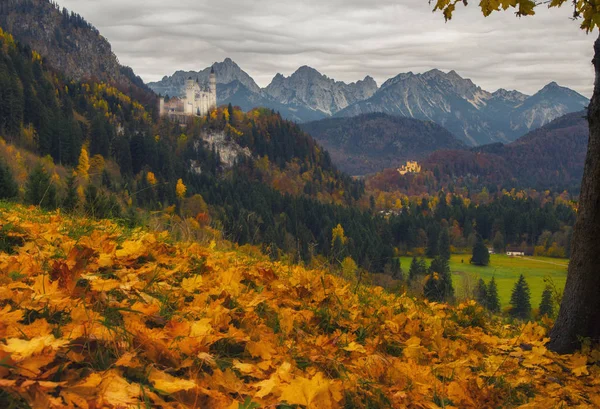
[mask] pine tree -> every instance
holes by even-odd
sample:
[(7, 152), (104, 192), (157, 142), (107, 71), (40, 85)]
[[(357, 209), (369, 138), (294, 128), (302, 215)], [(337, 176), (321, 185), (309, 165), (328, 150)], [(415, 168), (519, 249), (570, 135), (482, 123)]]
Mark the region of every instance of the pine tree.
[(449, 233), (447, 228), (442, 228), (438, 240), (438, 247), (439, 255), (446, 260), (450, 260), (451, 253), (450, 248), (450, 242)]
[(431, 301), (438, 301), (438, 302), (451, 300), (454, 295), (454, 290), (452, 282), (450, 269), (448, 261), (439, 255), (432, 262), (429, 268), (427, 280), (424, 287), (424, 296)]
[(413, 257), (409, 270), (409, 280), (411, 281), (420, 276), (422, 276), (426, 274), (426, 270), (425, 261), (422, 259), (417, 259), (417, 257)]
[(550, 286), (546, 286), (542, 294), (542, 299), (539, 308), (539, 316), (547, 316), (551, 318), (554, 316), (554, 305), (552, 297), (552, 290)]
[(77, 207), (79, 199), (77, 192), (76, 176), (70, 175), (67, 179), (66, 192), (65, 196), (63, 200), (62, 207), (66, 212), (71, 212)]
[(525, 320), (531, 317), (531, 310), (530, 291), (529, 287), (523, 275), (520, 276), (514, 287), (512, 291), (511, 299), (510, 303), (512, 307), (510, 313), (513, 317)]
[(391, 277), (398, 280), (403, 278), (403, 273), (401, 265), (401, 260), (398, 258), (392, 258), (391, 261)]
[(473, 248), (471, 263), (476, 265), (485, 266), (489, 265), (490, 256), (489, 252), (482, 239), (480, 235), (477, 235), (477, 240)]
[(474, 296), (475, 300), (481, 305), (487, 308), (488, 296), (488, 290), (485, 281), (481, 278), (480, 278), (475, 289)]
[(493, 276), (487, 287), (487, 299), (485, 305), (489, 311), (496, 313), (500, 311), (500, 304), (497, 287), (496, 283), (495, 278)]
[(0, 199), (10, 199), (15, 198), (18, 194), (18, 187), (8, 166), (2, 161), (0, 161)]
[(45, 209), (55, 209), (57, 205), (57, 194), (56, 189), (50, 177), (42, 165), (38, 164), (31, 172), (28, 177), (25, 188), (25, 199), (28, 204), (38, 206), (38, 205)]

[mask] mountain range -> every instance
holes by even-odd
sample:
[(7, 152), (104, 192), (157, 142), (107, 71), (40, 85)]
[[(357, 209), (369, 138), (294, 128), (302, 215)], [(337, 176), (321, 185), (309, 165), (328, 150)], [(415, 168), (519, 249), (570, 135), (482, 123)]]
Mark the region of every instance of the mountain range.
[[(288, 78), (278, 73), (268, 86), (261, 89), (251, 77), (230, 59), (214, 65), (217, 74), (219, 103), (231, 103), (246, 109), (262, 106), (279, 111), (285, 118), (300, 122), (306, 122), (332, 117), (347, 117), (376, 112), (434, 122), (444, 127), (468, 145), (474, 146), (498, 142), (507, 143), (563, 115), (584, 109), (590, 101), (576, 92), (552, 82), (532, 96), (515, 91), (500, 89), (495, 92), (488, 92), (454, 71), (446, 73), (436, 69), (421, 74), (403, 73), (385, 82), (380, 88), (369, 75), (359, 82), (348, 84), (334, 80), (307, 66), (301, 67)], [(161, 81), (147, 84), (155, 92), (165, 95), (182, 95), (184, 80), (190, 77), (205, 82), (209, 69), (197, 72), (177, 72), (171, 76), (165, 76)]]

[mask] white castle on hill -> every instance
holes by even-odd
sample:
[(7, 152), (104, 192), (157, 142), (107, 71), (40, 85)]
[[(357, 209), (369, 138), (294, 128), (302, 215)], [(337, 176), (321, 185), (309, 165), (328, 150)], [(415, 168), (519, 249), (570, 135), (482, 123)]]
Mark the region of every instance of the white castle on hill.
[(186, 81), (185, 90), (186, 96), (182, 98), (173, 97), (166, 102), (164, 98), (160, 98), (160, 115), (163, 116), (167, 115), (172, 116), (203, 116), (209, 113), (213, 109), (217, 107), (216, 75), (213, 67), (210, 74), (208, 87), (200, 85), (198, 79), (194, 81), (191, 77)]

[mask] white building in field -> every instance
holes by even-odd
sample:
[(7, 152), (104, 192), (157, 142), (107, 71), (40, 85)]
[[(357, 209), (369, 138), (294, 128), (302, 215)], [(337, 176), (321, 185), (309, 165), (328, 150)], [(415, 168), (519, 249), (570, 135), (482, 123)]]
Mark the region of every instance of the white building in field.
[(160, 116), (168, 115), (173, 116), (203, 116), (207, 114), (213, 109), (217, 107), (216, 75), (213, 67), (210, 74), (208, 86), (202, 85), (196, 80), (194, 81), (191, 77), (186, 81), (185, 88), (185, 97), (181, 98), (172, 98), (168, 101), (160, 97)]

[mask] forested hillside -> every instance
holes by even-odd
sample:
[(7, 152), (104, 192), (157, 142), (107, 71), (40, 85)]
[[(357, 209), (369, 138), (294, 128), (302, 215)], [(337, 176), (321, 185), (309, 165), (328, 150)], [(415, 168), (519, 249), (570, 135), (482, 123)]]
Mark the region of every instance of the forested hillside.
[(51, 0), (3, 0), (0, 4), (0, 27), (9, 32), (18, 40), (36, 50), (48, 64), (69, 78), (77, 80), (91, 80), (107, 82), (139, 100), (149, 103), (155, 96), (139, 77), (134, 74), (132, 68), (121, 65), (112, 50), (110, 43), (100, 34), (98, 30), (77, 13), (60, 7)]
[(435, 151), (440, 150), (466, 148), (466, 145), (453, 136), (450, 132), (433, 122), (389, 115), (381, 113), (375, 113), (346, 118), (332, 118), (303, 124), (302, 128), (315, 138), (329, 150), (335, 163), (344, 171), (352, 175), (362, 175), (378, 172), (386, 168), (398, 167), (410, 160), (420, 160)]
[(440, 150), (433, 153), (422, 161), (423, 172), (401, 177), (395, 169), (388, 169), (370, 178), (367, 183), (370, 188), (386, 191), (398, 191), (408, 195), (436, 192), (443, 188), (452, 190), (478, 192), (485, 188), (491, 193), (504, 189), (510, 190), (514, 188), (549, 190), (560, 192), (566, 190), (572, 194), (577, 194), (580, 187), (588, 141), (589, 132), (585, 112), (577, 112), (560, 117), (544, 127), (531, 132), (516, 141), (506, 145), (498, 143), (465, 150)]

